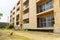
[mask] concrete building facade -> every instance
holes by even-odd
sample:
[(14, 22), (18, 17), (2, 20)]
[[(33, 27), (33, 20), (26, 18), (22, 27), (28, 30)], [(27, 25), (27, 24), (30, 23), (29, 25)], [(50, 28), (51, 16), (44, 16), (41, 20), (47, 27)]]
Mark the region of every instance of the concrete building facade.
[(33, 29), (46, 30), (54, 30), (55, 33), (60, 33), (59, 29), (60, 31), (60, 21), (59, 23), (60, 19), (59, 16), (60, 18), (60, 0), (19, 0), (17, 4), (16, 3), (16, 7), (15, 5), (14, 7), (11, 11), (10, 19), (10, 23), (14, 24), (15, 27), (19, 29)]

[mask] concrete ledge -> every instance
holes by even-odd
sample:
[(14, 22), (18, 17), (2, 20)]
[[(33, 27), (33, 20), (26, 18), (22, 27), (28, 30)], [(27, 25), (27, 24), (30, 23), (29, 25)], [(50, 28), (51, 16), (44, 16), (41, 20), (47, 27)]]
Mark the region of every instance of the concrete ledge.
[(54, 31), (54, 33), (59, 33), (60, 35), (60, 28), (55, 28)]

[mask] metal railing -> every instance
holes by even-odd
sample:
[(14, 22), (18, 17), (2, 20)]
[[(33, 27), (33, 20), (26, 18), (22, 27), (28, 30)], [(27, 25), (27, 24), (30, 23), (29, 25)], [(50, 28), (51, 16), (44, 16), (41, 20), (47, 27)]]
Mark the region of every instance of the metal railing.
[(25, 23), (24, 25), (23, 23), (23, 29), (28, 29), (29, 25), (29, 23)]
[(25, 9), (29, 7), (29, 3), (25, 4), (27, 5), (24, 5), (23, 9), (25, 10)]
[(29, 18), (29, 13), (27, 13), (23, 15), (23, 19), (25, 19)]

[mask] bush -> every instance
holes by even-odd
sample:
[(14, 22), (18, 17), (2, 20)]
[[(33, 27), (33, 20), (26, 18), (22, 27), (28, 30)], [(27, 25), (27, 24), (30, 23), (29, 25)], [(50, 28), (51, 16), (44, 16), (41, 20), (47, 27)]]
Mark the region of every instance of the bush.
[(13, 29), (14, 27), (14, 25), (13, 24), (9, 24), (8, 27), (8, 29)]

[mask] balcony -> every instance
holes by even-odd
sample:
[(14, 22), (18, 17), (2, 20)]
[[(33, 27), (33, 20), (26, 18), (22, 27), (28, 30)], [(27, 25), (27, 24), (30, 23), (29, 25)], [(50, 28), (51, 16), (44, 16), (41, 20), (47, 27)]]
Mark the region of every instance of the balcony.
[(15, 10), (15, 7), (12, 9)]
[(38, 18), (37, 21), (37, 25), (38, 23), (37, 28), (45, 28), (54, 27), (55, 22), (54, 21), (54, 16), (49, 16), (42, 18)]
[(41, 0), (36, 0), (36, 2), (39, 2)]
[(20, 4), (21, 5), (20, 3), (16, 8), (20, 8)]
[(20, 11), (18, 11), (17, 10), (16, 15), (19, 15), (20, 13)]
[(14, 15), (11, 17), (14, 18), (16, 16)]
[(20, 1), (18, 1), (17, 6), (20, 4)]
[(18, 23), (19, 21), (19, 15), (17, 15), (16, 20)]
[(53, 8), (53, 4), (52, 1), (50, 1), (46, 2), (46, 3), (41, 5), (37, 7), (38, 10), (37, 11), (38, 13), (43, 12), (45, 11)]
[(15, 25), (19, 27), (20, 27), (19, 23), (18, 25)]
[(23, 11), (29, 8), (29, 4), (28, 2), (25, 6), (24, 4)]
[(23, 4), (24, 3), (28, 0), (23, 0)]
[(29, 13), (27, 13), (23, 15), (23, 19), (28, 19), (29, 17)]
[(16, 18), (17, 26), (19, 22), (19, 15), (17, 15)]
[(18, 19), (17, 17), (16, 22), (19, 22), (19, 18)]
[(16, 22), (17, 27), (19, 24), (19, 22)]
[(16, 11), (16, 7), (15, 10), (14, 8), (12, 12), (15, 12)]
[(29, 23), (24, 23), (23, 25), (23, 29), (28, 29), (29, 25)]
[(42, 2), (51, 1), (49, 0), (36, 0), (37, 5), (38, 4), (41, 4)]
[(12, 16), (13, 15), (10, 15), (10, 19)]

